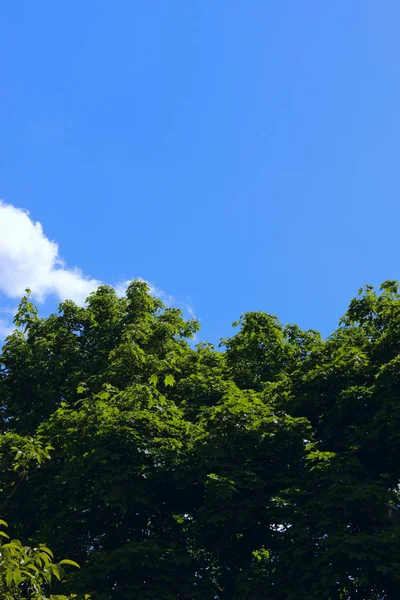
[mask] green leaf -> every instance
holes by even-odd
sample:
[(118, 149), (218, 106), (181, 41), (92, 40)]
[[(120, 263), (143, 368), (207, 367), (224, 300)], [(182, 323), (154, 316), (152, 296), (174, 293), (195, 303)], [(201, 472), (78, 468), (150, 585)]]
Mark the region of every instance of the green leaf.
[(171, 374), (167, 374), (164, 380), (164, 385), (167, 386), (173, 386), (175, 383), (175, 379), (173, 375)]
[(40, 545), (40, 550), (47, 553), (52, 559), (54, 556), (53, 552), (47, 547), (43, 545)]
[(75, 567), (80, 568), (79, 564), (74, 561), (73, 561), (69, 559), (64, 559), (59, 562), (60, 565), (66, 565), (64, 564), (70, 565)]
[(61, 581), (61, 575), (60, 570), (58, 566), (59, 565), (51, 564), (49, 566), (54, 576), (60, 581)]
[(16, 585), (19, 585), (22, 581), (23, 579), (21, 573), (19, 569), (15, 569), (14, 571), (13, 578)]
[(155, 374), (153, 374), (149, 379), (149, 383), (155, 386), (157, 386), (159, 379), (159, 377)]

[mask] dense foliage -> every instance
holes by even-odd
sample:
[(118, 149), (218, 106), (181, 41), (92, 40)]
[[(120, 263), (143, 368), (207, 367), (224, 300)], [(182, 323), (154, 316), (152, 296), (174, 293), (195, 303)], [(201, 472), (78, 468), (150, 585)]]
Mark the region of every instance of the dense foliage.
[[(35, 547), (25, 546), (17, 539), (10, 540), (9, 536), (4, 530), (8, 525), (4, 520), (0, 520), (0, 538), (2, 542), (0, 546), (0, 599), (5, 600), (69, 600), (77, 598), (77, 594), (53, 594), (53, 579), (60, 581), (65, 577), (64, 565), (71, 565), (79, 568), (78, 564), (68, 558), (55, 563), (52, 551), (43, 544), (39, 544)], [(32, 463), (38, 465), (50, 458), (49, 453), (51, 446), (45, 446), (38, 439), (26, 438), (9, 433), (2, 436), (2, 449), (6, 446), (10, 449), (15, 451), (15, 456), (12, 462), (13, 469), (17, 474), (17, 478), (9, 494), (0, 506), (0, 510), (4, 510), (23, 481), (27, 479)], [(90, 600), (90, 595), (84, 594), (84, 600)]]
[[(316, 331), (302, 331), (296, 326), (282, 326), (275, 316), (252, 312), (241, 316), (236, 334), (222, 341), (220, 350), (205, 342), (193, 347), (189, 340), (200, 327), (195, 320), (185, 321), (181, 312), (150, 296), (145, 282), (135, 280), (121, 299), (106, 285), (94, 292), (83, 309), (68, 301), (60, 305), (58, 314), (41, 319), (28, 294), (22, 300), (16, 318), (17, 330), (6, 340), (0, 360), (0, 408), (4, 435), (0, 438), (1, 512), (14, 536), (30, 546), (40, 539), (59, 556), (71, 556), (82, 568), (68, 570), (64, 583), (55, 583), (54, 593), (90, 593), (94, 600), (261, 600), (400, 599), (400, 530), (397, 510), (400, 473), (400, 296), (395, 282), (385, 282), (378, 293), (367, 285), (351, 303), (337, 330), (324, 341)], [(29, 443), (49, 450), (52, 459), (34, 463), (22, 478), (15, 466), (15, 449)]]

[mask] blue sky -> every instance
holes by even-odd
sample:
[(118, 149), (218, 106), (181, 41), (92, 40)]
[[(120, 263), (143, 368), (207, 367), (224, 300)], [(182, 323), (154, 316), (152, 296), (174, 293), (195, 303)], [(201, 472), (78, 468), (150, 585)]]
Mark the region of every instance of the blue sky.
[[(260, 310), (277, 314), (281, 320), (330, 333), (360, 285), (400, 278), (398, 257), (400, 101), (400, 2), (393, 0), (282, 1), (188, 0), (49, 1), (16, 0), (1, 3), (0, 196), (6, 204), (0, 213), (0, 322), (4, 324), (21, 288), (40, 282), (44, 312), (55, 308), (57, 299), (77, 285), (82, 292), (82, 276), (113, 284), (141, 275), (185, 307), (190, 305), (202, 322), (201, 338), (215, 340), (231, 333), (231, 324), (243, 311)], [(42, 231), (13, 207), (29, 211), (31, 221), (41, 223)], [(58, 254), (66, 265), (57, 264)]]

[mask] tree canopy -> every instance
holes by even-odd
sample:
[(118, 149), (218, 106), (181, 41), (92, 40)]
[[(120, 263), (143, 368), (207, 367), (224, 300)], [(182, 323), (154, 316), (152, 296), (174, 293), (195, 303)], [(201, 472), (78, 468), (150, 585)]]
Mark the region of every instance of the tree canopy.
[[(336, 331), (325, 340), (315, 330), (303, 331), (295, 325), (283, 326), (275, 316), (259, 312), (242, 314), (233, 336), (223, 339), (220, 346), (190, 342), (200, 325), (196, 320), (185, 320), (180, 309), (165, 307), (160, 300), (152, 297), (144, 281), (133, 281), (121, 299), (110, 286), (102, 286), (92, 293), (83, 309), (69, 300), (59, 305), (59, 313), (41, 318), (28, 293), (22, 300), (15, 318), (16, 331), (7, 338), (0, 359), (0, 412), (3, 434), (0, 438), (1, 512), (13, 537), (23, 540), (28, 553), (39, 539), (58, 556), (70, 556), (82, 568), (67, 570), (63, 581), (54, 580), (54, 594), (91, 594), (93, 600), (297, 600), (398, 599), (400, 595), (400, 519), (398, 515), (400, 470), (400, 297), (396, 282), (386, 281), (378, 291), (366, 285), (351, 302)], [(42, 448), (51, 458), (39, 461), (25, 452), (23, 475), (14, 448)], [(0, 547), (0, 590), (3, 558), (6, 546)]]

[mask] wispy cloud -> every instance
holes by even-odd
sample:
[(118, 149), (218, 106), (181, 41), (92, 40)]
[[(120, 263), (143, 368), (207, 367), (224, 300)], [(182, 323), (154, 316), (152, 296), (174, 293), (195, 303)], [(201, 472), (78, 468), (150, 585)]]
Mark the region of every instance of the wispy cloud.
[[(145, 282), (149, 287), (151, 295), (161, 300), (165, 306), (170, 307), (174, 306), (180, 308), (192, 319), (197, 319), (193, 308), (190, 303), (178, 300), (173, 296), (167, 293), (151, 282), (140, 277), (135, 278), (139, 279)], [(115, 287), (116, 292), (119, 297), (124, 296), (129, 285), (133, 280), (129, 279), (118, 283)]]
[(10, 322), (4, 319), (0, 319), (0, 340), (5, 338), (9, 335), (11, 334), (14, 329), (14, 328)]
[(192, 303), (184, 303), (186, 310), (191, 318), (194, 319), (196, 319), (197, 318), (194, 310), (191, 304)]
[[(138, 276), (137, 279), (144, 281), (149, 287), (151, 295), (162, 300), (162, 301), (166, 306), (170, 306), (174, 305), (176, 301), (174, 297), (168, 294), (150, 282)], [(121, 297), (125, 295), (126, 291), (130, 284), (134, 279), (127, 279), (115, 285), (114, 288), (118, 296)]]
[(14, 316), (16, 312), (18, 307), (0, 307), (0, 314), (6, 314)]

